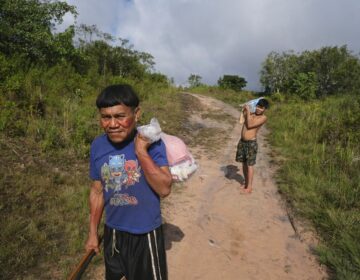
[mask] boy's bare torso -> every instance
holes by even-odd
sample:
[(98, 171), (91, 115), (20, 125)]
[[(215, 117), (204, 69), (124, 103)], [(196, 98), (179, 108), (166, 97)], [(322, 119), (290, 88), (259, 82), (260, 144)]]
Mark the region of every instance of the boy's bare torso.
[[(266, 119), (267, 118), (263, 115), (250, 114), (249, 118), (251, 118), (248, 120), (244, 122), (241, 134), (241, 139), (245, 141), (254, 140), (256, 139), (257, 132), (265, 121)], [(251, 123), (249, 122), (254, 121), (257, 123), (261, 123), (260, 125), (253, 127), (248, 127), (247, 123)]]

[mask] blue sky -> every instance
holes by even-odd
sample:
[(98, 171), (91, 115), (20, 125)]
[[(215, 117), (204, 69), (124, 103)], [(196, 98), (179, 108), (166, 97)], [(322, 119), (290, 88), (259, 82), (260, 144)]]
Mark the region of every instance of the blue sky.
[[(124, 39), (129, 39), (136, 50), (147, 52), (154, 56), (155, 70), (175, 79), (176, 84), (185, 85), (190, 74), (199, 74), (202, 78), (202, 82), (211, 85), (216, 84), (219, 77), (226, 74), (243, 76), (248, 81), (247, 90), (262, 90), (258, 80), (262, 62), (271, 51), (281, 52), (291, 50), (298, 51), (319, 49), (324, 46), (340, 46), (345, 45), (356, 54), (360, 54), (360, 0), (193, 0), (67, 0), (69, 4), (75, 5), (79, 14), (77, 24), (97, 25), (98, 29)], [(67, 15), (64, 24), (72, 24), (74, 19)]]

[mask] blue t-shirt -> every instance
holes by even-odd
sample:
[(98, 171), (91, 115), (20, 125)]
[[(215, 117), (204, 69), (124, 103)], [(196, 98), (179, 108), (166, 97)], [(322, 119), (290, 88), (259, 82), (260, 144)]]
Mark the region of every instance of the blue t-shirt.
[[(156, 228), (161, 225), (160, 200), (159, 196), (153, 191), (146, 180), (142, 169), (135, 154), (134, 139), (119, 144), (115, 144), (110, 141), (105, 133), (95, 139), (91, 145), (90, 154), (90, 179), (102, 181), (105, 205), (106, 223), (111, 228), (136, 234), (146, 233)], [(160, 140), (151, 145), (147, 151), (157, 166), (168, 166), (165, 144)]]

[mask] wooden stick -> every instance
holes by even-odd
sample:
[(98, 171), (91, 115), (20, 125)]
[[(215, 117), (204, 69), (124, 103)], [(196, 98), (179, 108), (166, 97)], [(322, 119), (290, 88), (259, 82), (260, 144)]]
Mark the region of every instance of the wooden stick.
[[(88, 251), (90, 252), (85, 253), (76, 267), (67, 279), (68, 280), (80, 280), (82, 275), (91, 261), (92, 259), (96, 254), (94, 250)], [(99, 237), (99, 247), (102, 241), (102, 237), (103, 236)]]

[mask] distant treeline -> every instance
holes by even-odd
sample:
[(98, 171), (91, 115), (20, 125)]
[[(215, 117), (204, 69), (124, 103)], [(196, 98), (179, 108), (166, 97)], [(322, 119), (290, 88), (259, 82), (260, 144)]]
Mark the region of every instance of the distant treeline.
[(284, 52), (280, 54), (276, 52), (271, 52), (263, 62), (262, 67), (260, 80), (266, 92), (271, 93), (279, 92), (294, 96), (298, 96), (304, 99), (311, 99), (324, 97), (336, 94), (351, 93), (358, 92), (360, 85), (360, 62), (359, 57), (351, 53), (346, 46), (339, 47), (336, 46), (332, 47), (323, 47), (319, 50), (307, 51), (297, 54), (292, 51)]

